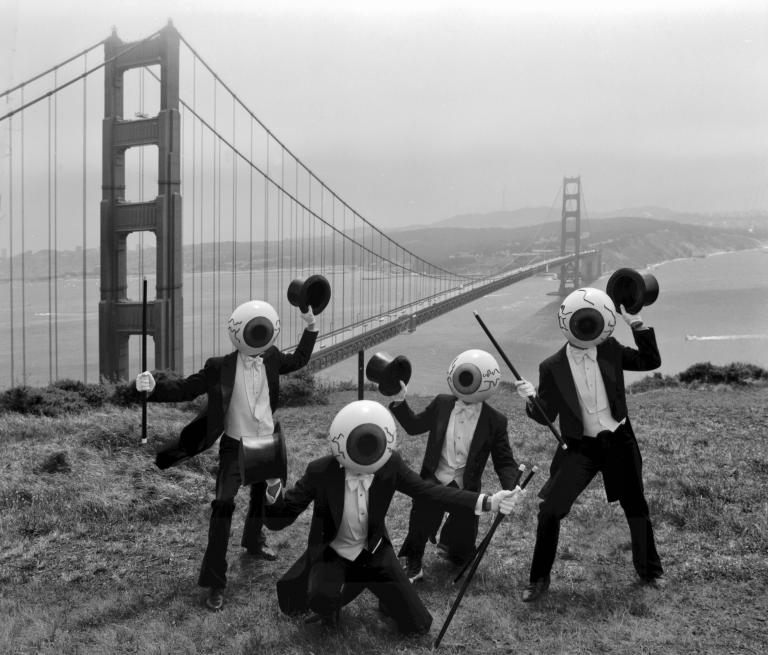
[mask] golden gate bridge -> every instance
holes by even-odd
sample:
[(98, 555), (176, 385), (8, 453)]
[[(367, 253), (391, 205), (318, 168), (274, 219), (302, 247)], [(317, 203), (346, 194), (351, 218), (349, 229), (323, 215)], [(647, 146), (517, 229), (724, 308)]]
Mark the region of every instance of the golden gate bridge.
[(170, 23), (141, 41), (123, 42), (116, 33), (0, 94), (0, 293), (6, 310), (0, 321), (0, 353), (5, 384), (10, 386), (69, 378), (85, 381), (130, 378), (138, 369), (142, 323), (141, 280), (149, 280), (147, 331), (155, 343), (149, 354), (149, 366), (188, 374), (200, 367), (207, 357), (229, 350), (224, 324), (233, 307), (250, 298), (262, 298), (274, 305), (284, 323), (279, 348), (292, 349), (301, 331), (298, 315), (288, 306), (286, 291), (291, 280), (321, 273), (331, 282), (333, 301), (319, 317), (320, 338), (309, 368), (317, 370), (362, 352), (472, 300), (543, 271), (559, 271), (561, 295), (600, 275), (600, 252), (582, 248), (580, 178), (563, 179), (560, 255), (533, 252), (522, 265), (507, 265), (495, 273), (479, 275), (454, 272), (425, 260), (376, 227), (332, 189), (270, 130)]

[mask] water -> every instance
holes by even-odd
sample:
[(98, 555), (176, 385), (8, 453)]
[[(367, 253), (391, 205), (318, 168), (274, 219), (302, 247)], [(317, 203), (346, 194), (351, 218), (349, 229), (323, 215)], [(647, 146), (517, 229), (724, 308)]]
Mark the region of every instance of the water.
[[(651, 272), (657, 277), (660, 289), (658, 301), (641, 311), (646, 323), (655, 327), (662, 357), (661, 373), (674, 374), (697, 362), (710, 361), (719, 365), (741, 360), (768, 368), (768, 249), (673, 261), (654, 266)], [(539, 276), (524, 280), (420, 326), (414, 333), (401, 335), (364, 354), (366, 362), (376, 349), (409, 357), (414, 371), (409, 387), (411, 393), (430, 394), (447, 391), (444, 373), (455, 354), (470, 348), (483, 348), (501, 359), (471, 313), (478, 312), (521, 375), (537, 382), (539, 362), (564, 343), (555, 321), (559, 299), (553, 294), (559, 282)], [(28, 282), (25, 290), (26, 318), (25, 357), (29, 384), (46, 384), (51, 377), (83, 378), (84, 367), (90, 382), (98, 380), (98, 279), (86, 279), (87, 314), (84, 322), (82, 312), (83, 281), (75, 279), (58, 280), (59, 305), (49, 307), (49, 282)], [(218, 316), (209, 303), (213, 280), (204, 278), (205, 300), (196, 309), (204, 314), (203, 329), (197, 327), (196, 349), (185, 343), (185, 372), (197, 370), (206, 357), (229, 351), (228, 339), (213, 327), (224, 324), (232, 301), (226, 296)], [(9, 335), (10, 314), (0, 312), (0, 365), (2, 386), (10, 385), (11, 345)], [(323, 380), (357, 380), (357, 357), (353, 357), (318, 374)], [(302, 330), (297, 311), (283, 302), (279, 310), (288, 339)], [(327, 334), (333, 325), (348, 324), (349, 315), (341, 316), (339, 304), (331, 306), (320, 317), (320, 331)], [(365, 276), (334, 272), (328, 274), (335, 300), (340, 301), (342, 284)], [(16, 384), (20, 383), (21, 345), (18, 311), (13, 344)], [(632, 344), (629, 328), (621, 321), (614, 335), (623, 343)], [(51, 354), (52, 328), (58, 329), (59, 361), (54, 361)], [(185, 308), (193, 309), (191, 281), (185, 276)], [(288, 278), (276, 280), (275, 297), (284, 298)], [(236, 297), (248, 292), (248, 281), (238, 274)], [(138, 347), (133, 347), (132, 369), (139, 370)], [(138, 297), (139, 279), (132, 279), (132, 297)], [(8, 283), (3, 283), (0, 298), (4, 303), (8, 297)], [(191, 342), (190, 317), (185, 320), (186, 339)], [(626, 373), (627, 381), (639, 379), (646, 374)], [(604, 290), (608, 275), (593, 284)], [(512, 374), (502, 365), (505, 380), (512, 380)], [(21, 300), (20, 288), (15, 289), (15, 304)], [(58, 315), (57, 325), (52, 323), (50, 313)], [(373, 303), (384, 299), (370, 294)], [(368, 307), (355, 307), (365, 315)], [(150, 346), (149, 367), (154, 363)], [(87, 355), (83, 334), (87, 331)], [(225, 279), (223, 293), (230, 287)]]
[[(695, 363), (706, 361), (721, 365), (736, 361), (747, 362), (768, 368), (768, 250), (755, 250), (670, 261), (647, 270), (657, 278), (660, 290), (658, 299), (640, 312), (644, 321), (655, 328), (662, 359), (660, 372), (670, 375), (678, 373)], [(473, 316), (472, 309), (478, 312), (521, 376), (537, 383), (539, 362), (565, 343), (555, 321), (559, 299), (546, 294), (557, 290), (557, 282), (538, 277), (518, 283), (423, 325), (412, 334), (399, 336), (375, 348), (393, 355), (405, 355), (411, 362), (413, 371), (408, 393), (431, 395), (448, 391), (444, 373), (455, 354), (470, 348), (482, 348), (503, 362)], [(352, 359), (327, 369), (320, 377), (336, 380), (357, 380), (357, 362)], [(613, 335), (624, 344), (632, 345), (631, 330), (620, 320)], [(648, 373), (626, 372), (625, 377), (628, 382), (640, 379)], [(605, 290), (607, 275), (592, 284)], [(504, 379), (512, 380), (511, 374), (503, 364)], [(366, 362), (372, 353), (366, 353)]]

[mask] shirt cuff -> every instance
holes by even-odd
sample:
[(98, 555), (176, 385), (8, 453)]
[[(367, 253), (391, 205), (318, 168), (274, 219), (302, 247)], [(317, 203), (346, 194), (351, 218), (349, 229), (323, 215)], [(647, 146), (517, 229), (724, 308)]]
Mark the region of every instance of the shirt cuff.
[(265, 495), (267, 504), (271, 505), (275, 503), (280, 495), (282, 488), (282, 482), (276, 486), (277, 491), (275, 492), (274, 496), (270, 494), (268, 485), (265, 491)]
[(487, 494), (479, 494), (476, 502), (474, 514), (479, 515), (483, 513), (483, 501), (487, 496)]

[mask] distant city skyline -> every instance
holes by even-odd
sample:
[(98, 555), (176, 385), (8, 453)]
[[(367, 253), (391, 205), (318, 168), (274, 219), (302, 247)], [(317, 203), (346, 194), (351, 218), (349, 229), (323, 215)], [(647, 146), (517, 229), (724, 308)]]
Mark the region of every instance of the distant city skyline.
[[(647, 206), (702, 213), (767, 211), (768, 207), (768, 51), (768, 5), (760, 0), (649, 2), (542, 2), (330, 1), (320, 7), (308, 1), (263, 2), (182, 0), (153, 2), (6, 0), (0, 7), (0, 88), (6, 89), (109, 35), (112, 25), (126, 42), (146, 36), (172, 19), (176, 28), (265, 124), (331, 188), (372, 223), (384, 229), (432, 223), (457, 215), (551, 205), (566, 175), (581, 175), (588, 210), (597, 213)], [(98, 160), (89, 175), (96, 187), (101, 184)]]

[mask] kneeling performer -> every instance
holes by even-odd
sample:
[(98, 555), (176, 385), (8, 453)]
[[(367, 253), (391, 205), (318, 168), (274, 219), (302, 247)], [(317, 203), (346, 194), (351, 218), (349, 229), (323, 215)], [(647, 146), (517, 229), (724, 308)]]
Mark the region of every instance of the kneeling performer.
[(384, 406), (374, 401), (361, 400), (350, 403), (340, 410), (332, 422), (329, 433), (331, 454), (310, 462), (304, 474), (293, 487), (284, 492), (280, 480), (267, 480), (265, 523), (269, 529), (278, 530), (291, 524), (313, 502), (313, 513), (306, 551), (277, 582), (278, 601), (282, 611), (289, 614), (311, 610), (320, 616), (325, 625), (338, 626), (341, 607), (367, 588), (378, 598), (380, 610), (394, 620), (400, 632), (422, 634), (429, 630), (432, 618), (406, 576), (395, 555), (385, 524), (386, 514), (395, 491), (437, 503), (450, 510), (510, 512), (520, 496), (520, 489), (500, 491), (492, 496), (440, 486), (424, 481), (405, 464), (396, 450), (396, 427), (394, 419)]

